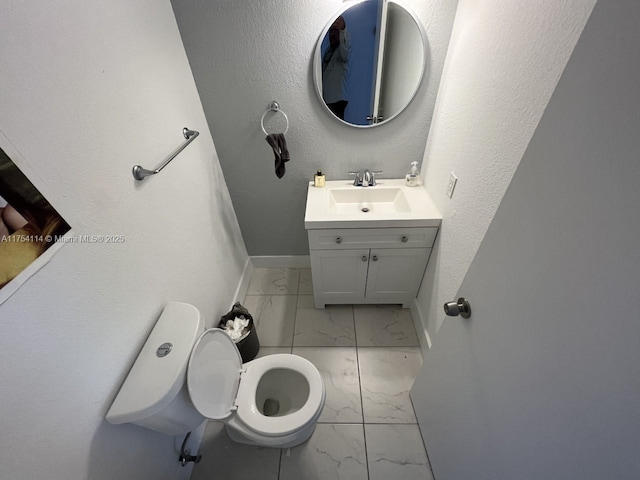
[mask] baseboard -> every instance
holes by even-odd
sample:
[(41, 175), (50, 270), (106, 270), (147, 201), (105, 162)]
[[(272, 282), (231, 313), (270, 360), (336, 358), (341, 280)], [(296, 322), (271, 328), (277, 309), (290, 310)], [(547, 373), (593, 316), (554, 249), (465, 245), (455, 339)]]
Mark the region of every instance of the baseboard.
[(248, 257), (239, 283), (234, 296), (236, 302), (240, 302), (243, 303), (245, 299), (253, 272), (254, 266), (251, 260), (251, 257)]
[(423, 317), (422, 312), (415, 299), (410, 302), (409, 306), (414, 323), (421, 349), (424, 353), (431, 348), (432, 343), (428, 332), (425, 327), (426, 322), (423, 321)]
[(254, 268), (310, 268), (310, 255), (292, 255), (290, 256), (254, 256), (250, 257)]

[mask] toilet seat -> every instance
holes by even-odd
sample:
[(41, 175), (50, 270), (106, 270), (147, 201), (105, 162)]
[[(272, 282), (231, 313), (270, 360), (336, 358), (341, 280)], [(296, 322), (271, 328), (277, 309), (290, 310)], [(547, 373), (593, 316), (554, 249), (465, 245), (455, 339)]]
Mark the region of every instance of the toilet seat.
[[(315, 421), (324, 402), (324, 391), (321, 375), (313, 364), (304, 358), (290, 354), (276, 354), (256, 359), (246, 364), (246, 370), (243, 374), (236, 400), (238, 418), (250, 429), (260, 435), (271, 436), (280, 436), (292, 433), (307, 425), (310, 421)], [(294, 370), (300, 374), (307, 380), (309, 387), (309, 393), (306, 401), (302, 408), (290, 414), (281, 416), (266, 416), (261, 413), (256, 403), (256, 393), (258, 385), (264, 374), (269, 371), (277, 368)]]
[[(236, 345), (226, 332), (216, 327), (204, 332), (198, 339), (190, 356), (187, 372), (187, 385), (191, 400), (197, 411), (206, 418), (220, 420), (230, 417), (233, 412), (237, 410), (237, 418), (249, 429), (257, 434), (271, 437), (287, 435), (302, 429), (317, 420), (324, 402), (325, 394), (321, 375), (312, 363), (301, 357), (289, 354), (279, 354), (258, 358), (244, 365)], [(291, 414), (280, 416), (266, 416), (261, 413), (256, 404), (256, 394), (258, 385), (264, 374), (273, 369), (287, 369), (295, 371), (306, 379), (309, 387), (309, 394), (303, 407)]]
[(234, 342), (223, 330), (216, 328), (206, 330), (198, 339), (189, 358), (187, 373), (187, 386), (192, 402), (201, 415), (207, 418), (219, 420), (229, 417), (236, 408), (235, 401), (239, 383), (242, 361), (240, 354)]

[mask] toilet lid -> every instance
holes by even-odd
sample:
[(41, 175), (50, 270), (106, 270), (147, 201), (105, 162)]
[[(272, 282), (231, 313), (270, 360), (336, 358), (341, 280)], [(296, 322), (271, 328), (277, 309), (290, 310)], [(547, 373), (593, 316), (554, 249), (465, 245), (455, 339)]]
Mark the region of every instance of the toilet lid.
[(230, 415), (234, 404), (239, 384), (242, 361), (240, 354), (234, 342), (222, 329), (212, 328), (204, 332), (197, 341), (191, 355), (188, 366), (187, 379), (188, 390), (192, 401), (198, 412), (209, 419), (223, 419)]

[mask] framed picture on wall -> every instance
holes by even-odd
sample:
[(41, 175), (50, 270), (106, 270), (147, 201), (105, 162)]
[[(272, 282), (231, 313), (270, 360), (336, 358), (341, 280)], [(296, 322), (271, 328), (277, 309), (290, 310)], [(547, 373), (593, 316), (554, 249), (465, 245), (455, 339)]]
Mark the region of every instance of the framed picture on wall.
[(26, 166), (24, 161), (17, 151), (4, 135), (0, 133), (0, 304), (16, 291), (25, 281), (46, 264), (63, 243), (64, 238), (71, 230), (69, 223), (62, 217), (49, 201), (25, 174)]

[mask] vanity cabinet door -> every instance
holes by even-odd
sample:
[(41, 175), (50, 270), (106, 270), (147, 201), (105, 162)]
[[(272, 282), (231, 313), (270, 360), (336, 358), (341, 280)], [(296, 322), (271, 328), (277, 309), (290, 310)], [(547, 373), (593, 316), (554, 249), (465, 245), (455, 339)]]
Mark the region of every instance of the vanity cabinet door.
[(371, 249), (366, 289), (366, 297), (383, 303), (388, 302), (398, 302), (399, 298), (405, 303), (416, 297), (431, 252), (431, 248), (406, 248), (402, 249)]
[(356, 249), (352, 250), (317, 250), (311, 252), (311, 258), (312, 276), (314, 288), (314, 301), (316, 308), (324, 308), (325, 303), (356, 303), (364, 299), (370, 251), (369, 249)]

